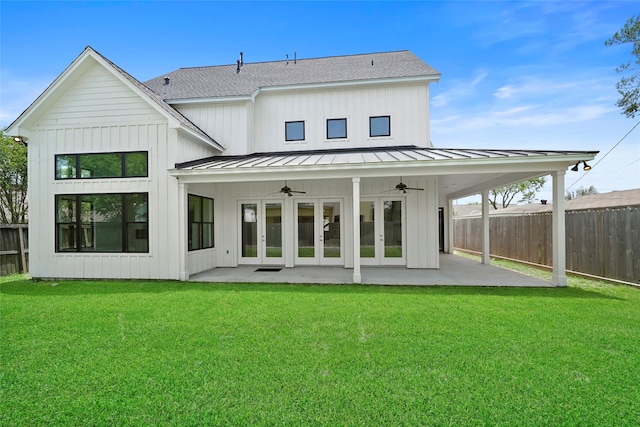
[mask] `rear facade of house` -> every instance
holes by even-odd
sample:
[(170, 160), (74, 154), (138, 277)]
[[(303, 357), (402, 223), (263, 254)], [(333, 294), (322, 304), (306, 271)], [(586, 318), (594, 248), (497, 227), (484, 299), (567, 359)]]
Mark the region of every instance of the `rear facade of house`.
[(218, 267), (235, 267), (239, 265), (334, 266), (354, 269), (354, 282), (359, 281), (359, 265), (439, 268), (439, 251), (451, 249), (448, 224), (450, 200), (494, 186), (549, 173), (563, 174), (569, 164), (592, 157), (594, 153), (436, 149), (430, 143), (429, 110), (429, 85), (439, 80), (440, 74), (409, 51), (258, 63), (239, 61), (232, 65), (179, 69), (142, 84), (91, 48), (87, 48), (7, 130), (29, 142), (31, 273), (32, 277), (188, 279), (191, 274)]

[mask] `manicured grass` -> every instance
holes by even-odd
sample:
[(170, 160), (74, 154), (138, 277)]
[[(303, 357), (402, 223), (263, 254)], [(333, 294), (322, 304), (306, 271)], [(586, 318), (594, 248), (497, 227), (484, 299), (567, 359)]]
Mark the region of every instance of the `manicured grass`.
[(602, 282), (574, 283), (563, 289), (443, 288), (311, 285), (215, 284), (166, 282), (68, 281), (34, 282), (17, 277), (0, 281), (1, 338), (0, 417), (1, 426), (76, 425), (412, 425), (640, 425), (640, 290), (608, 284)]

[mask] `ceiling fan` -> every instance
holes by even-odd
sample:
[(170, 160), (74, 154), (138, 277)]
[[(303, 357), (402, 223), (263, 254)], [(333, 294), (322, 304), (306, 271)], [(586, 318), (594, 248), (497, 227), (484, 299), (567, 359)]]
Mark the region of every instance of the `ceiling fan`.
[(293, 195), (293, 193), (302, 194), (306, 194), (306, 192), (304, 191), (297, 191), (293, 190), (289, 187), (288, 186), (286, 180), (285, 181), (285, 185), (277, 192), (271, 194), (276, 194), (281, 193), (286, 194), (290, 197), (294, 196)]
[(424, 189), (422, 188), (409, 187), (405, 184), (402, 181), (402, 177), (400, 183), (396, 185), (394, 189), (385, 191), (385, 192), (389, 192), (397, 190), (403, 192), (401, 193), (406, 194), (408, 189), (409, 190), (413, 190), (424, 191)]

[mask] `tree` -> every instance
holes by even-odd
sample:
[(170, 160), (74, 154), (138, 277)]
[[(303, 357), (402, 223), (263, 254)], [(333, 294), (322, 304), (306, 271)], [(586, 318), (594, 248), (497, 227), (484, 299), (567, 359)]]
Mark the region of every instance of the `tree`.
[(26, 199), (27, 193), (27, 148), (23, 143), (5, 135), (4, 131), (0, 131), (0, 223), (26, 223), (27, 207)]
[(587, 188), (582, 187), (582, 186), (573, 192), (571, 191), (566, 191), (565, 198), (565, 200), (573, 200), (583, 196), (598, 194), (600, 193), (598, 191), (593, 185)]
[(534, 199), (536, 193), (545, 185), (546, 179), (542, 177), (531, 180), (525, 181), (507, 186), (491, 190), (489, 196), (489, 201), (495, 209), (498, 209), (498, 200), (499, 198), (503, 209), (504, 208), (508, 207), (517, 195), (522, 195), (518, 202), (524, 202), (531, 203)]
[(633, 44), (632, 54), (635, 58), (634, 65), (630, 61), (616, 68), (616, 72), (622, 75), (621, 79), (617, 82), (616, 87), (621, 97), (615, 104), (622, 109), (622, 114), (629, 118), (633, 118), (639, 113), (640, 103), (640, 75), (638, 72), (638, 65), (640, 65), (640, 16), (635, 16), (628, 19), (624, 26), (609, 39), (605, 41), (605, 45), (609, 46), (629, 43)]

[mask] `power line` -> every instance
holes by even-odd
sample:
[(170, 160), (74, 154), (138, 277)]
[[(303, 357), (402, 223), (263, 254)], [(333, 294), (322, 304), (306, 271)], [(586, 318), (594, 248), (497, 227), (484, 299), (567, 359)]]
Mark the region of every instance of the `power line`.
[[(592, 168), (598, 165), (609, 154), (630, 134), (640, 125), (640, 121), (639, 121), (614, 145), (610, 150), (595, 163), (593, 164)], [(565, 191), (568, 190), (582, 179), (589, 171), (587, 171), (575, 181), (568, 187), (565, 188)]]

